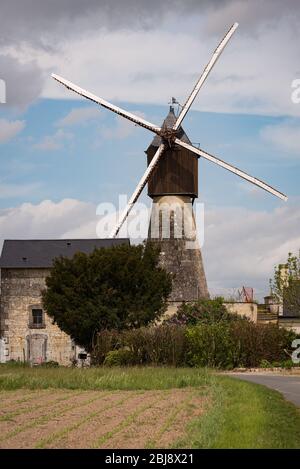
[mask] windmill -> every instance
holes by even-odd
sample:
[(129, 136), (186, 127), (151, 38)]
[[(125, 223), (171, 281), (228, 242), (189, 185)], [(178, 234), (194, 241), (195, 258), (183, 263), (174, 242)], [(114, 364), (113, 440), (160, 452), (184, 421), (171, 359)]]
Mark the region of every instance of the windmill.
[[(238, 23), (234, 23), (217, 47), (189, 96), (176, 117), (173, 104), (178, 102), (172, 97), (172, 104), (169, 112), (162, 126), (155, 125), (102, 99), (67, 80), (55, 74), (51, 76), (67, 88), (117, 114), (154, 133), (155, 137), (147, 151), (148, 165), (144, 174), (137, 186), (111, 235), (113, 237), (117, 236), (123, 224), (147, 183), (148, 183), (148, 194), (153, 200), (153, 205), (149, 233), (156, 233), (153, 238), (158, 239), (162, 247), (161, 262), (169, 271), (176, 274), (171, 295), (170, 302), (192, 301), (201, 297), (209, 297), (200, 248), (186, 249), (186, 241), (196, 239), (196, 230), (194, 214), (190, 206), (198, 195), (198, 158), (201, 157), (214, 163), (272, 194), (286, 201), (286, 196), (266, 183), (205, 151), (192, 145), (181, 126), (183, 121), (198, 93), (228, 42), (238, 27)], [(178, 207), (170, 212), (171, 231), (170, 236), (164, 236), (160, 218), (161, 208), (167, 204)], [(174, 236), (174, 231), (178, 226), (178, 215), (186, 206), (190, 207), (185, 211), (189, 214), (185, 222), (189, 227), (189, 231), (180, 225), (181, 237)]]

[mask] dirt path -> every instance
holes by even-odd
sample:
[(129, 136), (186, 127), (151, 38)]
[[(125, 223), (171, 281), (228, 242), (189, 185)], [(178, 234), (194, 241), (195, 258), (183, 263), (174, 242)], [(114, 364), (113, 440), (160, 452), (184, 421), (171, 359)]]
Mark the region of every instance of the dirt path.
[(154, 391), (83, 391), (57, 390), (35, 391), (23, 394), (18, 391), (2, 394), (0, 417), (0, 448), (138, 448), (153, 447), (166, 448), (179, 438), (184, 435), (186, 426), (189, 421), (204, 412), (208, 399), (196, 389), (178, 389)]

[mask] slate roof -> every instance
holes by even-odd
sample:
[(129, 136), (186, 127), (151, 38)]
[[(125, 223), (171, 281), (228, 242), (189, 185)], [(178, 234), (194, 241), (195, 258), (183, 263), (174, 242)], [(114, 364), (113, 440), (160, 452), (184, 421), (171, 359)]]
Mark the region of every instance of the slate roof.
[[(173, 127), (177, 119), (174, 113), (174, 109), (171, 105), (170, 108), (169, 112), (162, 125), (162, 126)], [(191, 144), (191, 142), (186, 134), (182, 128), (183, 127), (179, 127), (178, 132), (178, 138), (182, 140), (182, 141), (186, 143)], [(162, 138), (157, 135), (156, 134), (148, 148), (152, 146), (157, 147), (161, 144), (161, 139)]]
[(3, 246), (0, 261), (0, 268), (51, 268), (54, 258), (59, 256), (63, 256), (71, 258), (77, 252), (90, 253), (96, 248), (116, 246), (123, 244), (130, 244), (130, 240), (122, 237), (117, 239), (69, 239), (47, 240), (5, 240)]

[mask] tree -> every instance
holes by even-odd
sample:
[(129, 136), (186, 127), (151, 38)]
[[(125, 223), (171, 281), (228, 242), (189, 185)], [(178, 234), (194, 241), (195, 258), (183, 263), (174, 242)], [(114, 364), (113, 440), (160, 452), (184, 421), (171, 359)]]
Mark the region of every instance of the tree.
[(193, 303), (183, 303), (178, 309), (175, 315), (165, 321), (166, 323), (170, 323), (186, 325), (195, 325), (201, 323), (206, 323), (210, 324), (220, 322), (235, 321), (245, 319), (235, 313), (229, 313), (224, 303), (224, 299), (221, 297), (217, 297), (213, 299), (201, 299)]
[(274, 268), (274, 278), (270, 280), (271, 293), (276, 302), (283, 304), (285, 314), (293, 316), (300, 316), (300, 251), (297, 256), (289, 252), (286, 264), (280, 264)]
[(108, 248), (95, 249), (91, 254), (78, 253), (71, 259), (62, 257), (55, 259), (50, 275), (46, 279), (46, 288), (42, 295), (44, 307), (47, 313), (60, 328), (72, 337), (77, 344), (85, 347), (87, 351), (91, 351), (94, 335), (101, 330), (110, 329), (117, 330), (140, 327), (159, 319), (166, 309), (166, 302), (171, 290), (172, 280), (171, 275), (159, 266), (159, 248), (149, 244), (133, 246), (124, 245)]

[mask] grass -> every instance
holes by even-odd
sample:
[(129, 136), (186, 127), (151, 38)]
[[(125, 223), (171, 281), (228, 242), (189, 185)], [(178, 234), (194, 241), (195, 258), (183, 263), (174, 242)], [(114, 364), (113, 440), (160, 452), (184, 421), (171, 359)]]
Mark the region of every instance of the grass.
[[(300, 448), (300, 410), (293, 405), (285, 401), (281, 394), (259, 385), (215, 374), (205, 369), (151, 367), (147, 368), (105, 368), (75, 369), (59, 368), (55, 369), (11, 367), (3, 364), (0, 368), (0, 390), (6, 391), (23, 388), (32, 389), (51, 389), (55, 388), (85, 390), (153, 390), (192, 387), (210, 397), (209, 402), (201, 415), (189, 423), (184, 437), (175, 443), (175, 448)], [(121, 429), (138, 416), (139, 408), (113, 432)], [(50, 416), (41, 416), (37, 421), (26, 424), (32, 426), (45, 422)], [(165, 425), (171, 426), (178, 409), (174, 409)], [(150, 447), (158, 445), (157, 435), (148, 442)], [(16, 434), (19, 430), (14, 430), (11, 434)], [(105, 438), (111, 437), (110, 432)], [(102, 438), (97, 444), (103, 443)], [(86, 401), (80, 405), (87, 405)]]
[(206, 448), (220, 449), (225, 448), (248, 448), (267, 449), (300, 448), (300, 410), (285, 400), (279, 392), (271, 390), (263, 386), (228, 377), (214, 376), (215, 383), (212, 387), (213, 395), (213, 404), (208, 412), (204, 414), (202, 418), (193, 421), (189, 424), (185, 438), (178, 441), (175, 447)]
[(106, 367), (80, 369), (76, 368), (45, 368), (11, 367), (8, 365), (0, 365), (0, 390), (14, 390), (22, 388), (37, 389), (47, 389), (51, 388), (93, 390), (142, 390), (165, 389), (202, 386), (208, 384), (210, 380), (210, 373), (205, 369), (151, 367), (143, 368), (139, 367), (121, 368), (104, 368)]

